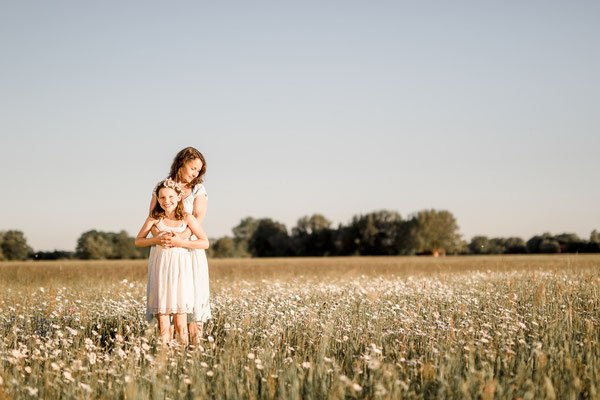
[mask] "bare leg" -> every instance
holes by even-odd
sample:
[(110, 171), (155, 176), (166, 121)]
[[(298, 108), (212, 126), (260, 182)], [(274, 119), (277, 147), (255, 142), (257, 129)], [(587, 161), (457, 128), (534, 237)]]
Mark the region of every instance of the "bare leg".
[(204, 323), (200, 321), (199, 321), (197, 322), (196, 322), (198, 334), (198, 340), (200, 341), (203, 335), (203, 327)]
[(170, 316), (167, 314), (158, 314), (157, 317), (161, 344), (165, 345), (169, 343), (172, 337), (171, 333), (171, 329)]
[(200, 336), (201, 336), (198, 331), (198, 327), (195, 321), (188, 323), (189, 338), (189, 342), (193, 345), (198, 345), (199, 343)]
[(175, 332), (177, 340), (182, 344), (187, 345), (189, 342), (188, 338), (187, 319), (187, 314), (182, 313), (174, 315), (174, 320)]

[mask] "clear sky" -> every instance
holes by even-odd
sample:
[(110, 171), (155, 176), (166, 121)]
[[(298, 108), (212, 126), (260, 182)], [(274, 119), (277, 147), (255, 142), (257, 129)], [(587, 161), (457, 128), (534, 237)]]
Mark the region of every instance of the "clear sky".
[(336, 224), (348, 222), (355, 215), (381, 209), (397, 210), (404, 217), (426, 208), (447, 209), (455, 215), (465, 240), (475, 235), (529, 237), (540, 232), (574, 232), (585, 238), (600, 225), (600, 4), (594, 1), (300, 1), (165, 2), (161, 1), (19, 1), (0, 4), (0, 171), (1, 175), (0, 230), (21, 229), (35, 250), (74, 249), (80, 233), (92, 229), (136, 233), (146, 217), (152, 187), (166, 175), (175, 152), (191, 144), (207, 157), (209, 205), (205, 227), (211, 237), (226, 235), (245, 216), (270, 217), (292, 227), (300, 216), (320, 212)]

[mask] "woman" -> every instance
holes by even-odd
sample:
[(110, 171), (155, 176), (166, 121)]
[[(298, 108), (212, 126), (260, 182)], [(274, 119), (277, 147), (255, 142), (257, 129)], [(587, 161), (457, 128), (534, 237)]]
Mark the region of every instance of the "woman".
[[(206, 213), (208, 197), (202, 182), (206, 169), (206, 163), (203, 155), (196, 149), (192, 147), (186, 147), (177, 153), (172, 163), (169, 175), (170, 178), (179, 183), (183, 191), (182, 195), (185, 212), (193, 214), (201, 225)], [(188, 314), (188, 328), (191, 344), (198, 344), (202, 335), (203, 324), (212, 317), (209, 298), (209, 285), (208, 264), (205, 251), (201, 249), (191, 249), (190, 254), (192, 260), (194, 291), (194, 314)], [(161, 238), (161, 245), (168, 247), (175, 244), (170, 236), (164, 234)], [(154, 195), (151, 200), (150, 209), (153, 210), (157, 200)], [(183, 235), (191, 236), (191, 232), (187, 230)], [(152, 232), (156, 235), (159, 232)]]

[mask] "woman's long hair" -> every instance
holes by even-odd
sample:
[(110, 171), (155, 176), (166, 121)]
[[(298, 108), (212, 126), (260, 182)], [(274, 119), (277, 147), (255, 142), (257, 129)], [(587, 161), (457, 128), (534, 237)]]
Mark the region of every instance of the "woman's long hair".
[(202, 166), (197, 177), (191, 181), (188, 185), (192, 188), (198, 184), (203, 183), (203, 178), (206, 172), (206, 162), (204, 156), (198, 150), (193, 147), (186, 147), (177, 153), (172, 163), (170, 170), (169, 177), (176, 181), (180, 181), (178, 174), (180, 169), (188, 162), (193, 160), (198, 159), (202, 162)]

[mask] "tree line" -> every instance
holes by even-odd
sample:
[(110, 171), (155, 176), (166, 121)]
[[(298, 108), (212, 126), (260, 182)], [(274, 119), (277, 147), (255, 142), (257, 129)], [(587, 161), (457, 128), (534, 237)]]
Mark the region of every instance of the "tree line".
[[(600, 233), (594, 229), (587, 241), (570, 232), (554, 235), (547, 233), (535, 236), (526, 241), (518, 237), (494, 238), (479, 235), (474, 237), (468, 242), (461, 237), (455, 217), (449, 211), (429, 209), (420, 211), (404, 219), (397, 211), (381, 210), (354, 216), (348, 224), (339, 224), (336, 228), (325, 216), (318, 214), (301, 217), (290, 232), (284, 224), (269, 218), (244, 218), (232, 230), (233, 235), (211, 240), (208, 256), (217, 258), (238, 257), (346, 256), (351, 255), (426, 255), (471, 254), (584, 253), (600, 253)], [(0, 260), (97, 259), (138, 259), (147, 257), (149, 249), (134, 247), (134, 238), (123, 231), (117, 233), (94, 230), (87, 231), (79, 237), (75, 251), (35, 251), (29, 246), (23, 232), (15, 230), (0, 232)]]

